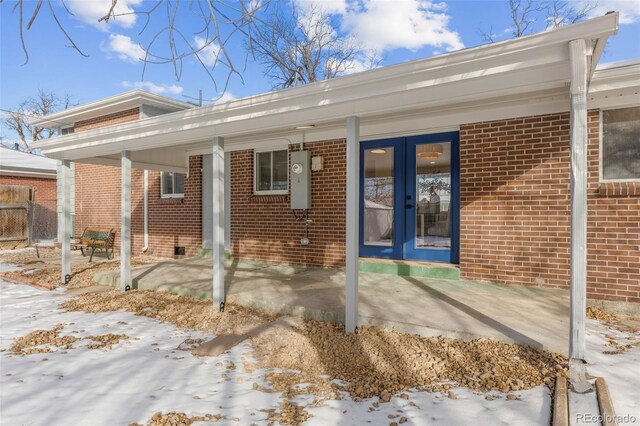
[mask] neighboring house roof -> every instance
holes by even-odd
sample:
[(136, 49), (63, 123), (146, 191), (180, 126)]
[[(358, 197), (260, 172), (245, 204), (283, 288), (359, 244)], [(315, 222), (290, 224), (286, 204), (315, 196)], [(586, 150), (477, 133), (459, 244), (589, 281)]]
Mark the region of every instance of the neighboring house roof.
[(617, 33), (619, 15), (615, 13), (583, 22), (536, 34), (423, 59), (218, 104), (59, 137), (37, 146), (51, 157), (101, 164), (119, 165), (122, 150), (131, 151), (132, 167), (182, 172), (187, 170), (188, 156), (212, 152), (212, 137), (222, 136), (227, 151), (333, 139), (345, 137), (345, 117), (359, 116), (360, 140), (368, 140), (455, 130), (462, 124), (523, 116), (568, 111), (571, 74), (569, 44), (572, 40), (585, 39), (587, 46), (588, 79), (592, 77), (589, 107), (599, 108), (610, 102), (637, 102), (637, 87), (640, 82), (634, 66), (594, 73), (608, 36)]
[(72, 125), (77, 122), (83, 120), (90, 119), (146, 105), (172, 112), (193, 108), (196, 105), (151, 93), (140, 89), (130, 91), (93, 102), (64, 110), (42, 117), (31, 119), (30, 123), (35, 126), (42, 127), (57, 127), (63, 125)]
[(57, 166), (57, 160), (2, 147), (0, 147), (0, 175), (46, 178), (56, 178)]

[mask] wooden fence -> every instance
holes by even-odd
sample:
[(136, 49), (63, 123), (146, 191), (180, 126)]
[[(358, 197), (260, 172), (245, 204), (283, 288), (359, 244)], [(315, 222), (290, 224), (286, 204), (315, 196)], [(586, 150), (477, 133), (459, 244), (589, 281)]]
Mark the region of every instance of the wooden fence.
[(30, 244), (30, 222), (31, 212), (35, 194), (35, 189), (26, 186), (12, 185), (0, 185), (0, 242), (15, 241), (24, 241)]

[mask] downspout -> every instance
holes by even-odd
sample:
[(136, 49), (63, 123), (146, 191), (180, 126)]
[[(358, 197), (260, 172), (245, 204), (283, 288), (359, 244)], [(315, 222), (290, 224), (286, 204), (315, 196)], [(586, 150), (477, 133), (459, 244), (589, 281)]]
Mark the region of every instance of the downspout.
[(145, 253), (147, 252), (149, 243), (148, 222), (148, 170), (144, 170), (143, 183), (143, 189), (144, 193), (143, 200), (143, 212), (144, 218), (143, 222), (144, 232), (144, 244), (142, 248), (142, 252)]
[[(142, 253), (146, 253), (149, 247), (148, 220), (148, 170), (145, 169), (143, 176), (143, 218), (143, 242)], [(147, 116), (144, 110), (144, 105), (140, 105), (139, 110), (139, 119), (147, 118)]]
[(585, 353), (586, 300), (587, 256), (587, 108), (588, 77), (587, 48), (585, 39), (577, 39), (569, 42), (569, 55), (571, 70), (570, 101), (570, 156), (571, 216), (570, 273), (570, 328), (569, 359), (570, 377), (574, 390), (579, 393), (583, 393), (591, 389), (591, 385), (586, 379)]

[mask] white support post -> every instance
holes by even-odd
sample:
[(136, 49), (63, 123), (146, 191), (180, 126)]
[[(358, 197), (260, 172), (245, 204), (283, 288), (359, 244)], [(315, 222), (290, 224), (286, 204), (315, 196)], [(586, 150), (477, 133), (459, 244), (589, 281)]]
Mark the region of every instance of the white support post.
[(120, 266), (120, 291), (126, 291), (127, 287), (131, 288), (131, 195), (131, 151), (122, 151), (121, 156), (121, 227)]
[(585, 352), (586, 292), (587, 260), (587, 143), (588, 139), (587, 128), (587, 52), (585, 40), (579, 39), (569, 42), (569, 52), (571, 68), (570, 107), (570, 153), (571, 175), (570, 183), (571, 191), (571, 239), (570, 262), (570, 335), (569, 352), (571, 380), (576, 391), (587, 390), (586, 373), (584, 366)]
[(71, 274), (71, 256), (70, 243), (72, 230), (71, 229), (71, 162), (68, 160), (62, 160), (58, 178), (61, 179), (61, 200), (62, 210), (61, 219), (59, 223), (60, 229), (59, 234), (62, 240), (61, 243), (62, 254), (61, 267), (61, 282), (67, 284), (67, 279)]
[(359, 243), (359, 149), (360, 142), (359, 129), (359, 117), (352, 116), (347, 118), (346, 123), (346, 244), (346, 262), (345, 273), (346, 277), (345, 312), (345, 332), (350, 333), (356, 332), (358, 313), (358, 275)]
[(230, 244), (231, 212), (230, 208), (231, 202), (231, 181), (230, 177), (231, 163), (231, 152), (225, 152), (225, 168), (226, 172), (224, 178), (225, 179), (224, 190), (225, 190), (224, 197), (225, 202), (224, 207), (224, 224), (225, 232), (224, 234), (225, 240), (224, 244), (226, 252), (230, 252)]
[(225, 298), (224, 275), (225, 225), (225, 163), (224, 140), (222, 137), (214, 137), (213, 140), (212, 170), (213, 178), (213, 239), (212, 243), (213, 255), (213, 300), (214, 308), (223, 310)]

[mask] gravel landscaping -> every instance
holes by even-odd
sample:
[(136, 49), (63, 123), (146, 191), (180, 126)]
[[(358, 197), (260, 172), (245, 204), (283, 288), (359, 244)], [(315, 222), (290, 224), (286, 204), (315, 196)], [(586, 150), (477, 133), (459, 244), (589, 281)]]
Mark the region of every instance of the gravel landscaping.
[[(431, 338), (365, 327), (356, 334), (346, 335), (340, 325), (297, 319), (280, 326), (277, 315), (228, 303), (222, 314), (207, 301), (160, 292), (107, 290), (68, 297), (61, 288), (52, 292), (0, 281), (2, 304), (2, 416), (10, 423), (51, 424), (43, 414), (28, 415), (32, 401), (19, 395), (28, 395), (33, 386), (45, 386), (39, 399), (60, 404), (59, 397), (89, 387), (103, 397), (98, 401), (85, 394), (83, 406), (94, 404), (105, 417), (104, 424), (158, 425), (223, 424), (390, 424), (494, 424), (495, 418), (510, 424), (548, 424), (556, 376), (567, 375), (567, 360), (562, 356), (521, 345), (503, 343), (491, 338), (460, 340), (438, 337)], [(591, 353), (597, 339), (597, 361), (594, 370), (615, 377), (616, 364), (640, 359), (640, 341), (637, 330), (623, 325), (618, 317), (590, 307), (590, 337)], [(190, 352), (200, 344), (220, 335), (245, 335), (250, 337), (217, 357), (197, 357)], [(77, 286), (89, 286), (94, 271), (118, 268), (118, 262), (76, 265)], [(634, 411), (639, 406), (622, 391), (635, 384), (617, 384), (614, 378), (609, 384), (622, 409)], [(67, 385), (59, 396), (54, 383), (47, 381), (48, 371), (33, 367), (41, 362), (51, 367)], [(89, 413), (72, 405), (61, 415), (67, 425), (85, 419)], [(143, 405), (124, 404), (129, 408), (119, 415), (109, 410), (122, 402), (123, 393), (140, 401)], [(54, 265), (20, 274), (56, 279)], [(146, 395), (152, 395), (154, 403), (143, 402)], [(117, 386), (117, 393), (110, 395), (112, 385)]]

